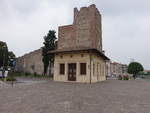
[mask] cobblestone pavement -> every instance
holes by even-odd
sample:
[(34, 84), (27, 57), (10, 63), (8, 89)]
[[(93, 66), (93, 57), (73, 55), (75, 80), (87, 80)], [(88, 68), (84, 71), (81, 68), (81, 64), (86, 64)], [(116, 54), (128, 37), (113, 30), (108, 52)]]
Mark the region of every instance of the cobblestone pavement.
[(9, 86), (5, 87), (0, 86), (0, 113), (150, 113), (150, 81), (140, 80), (121, 81), (117, 80), (106, 80), (108, 81), (92, 84), (82, 84), (65, 83), (55, 82), (50, 80), (46, 80), (41, 82), (40, 83), (38, 79), (38, 82), (32, 82), (32, 84), (19, 85), (14, 85), (14, 87)]

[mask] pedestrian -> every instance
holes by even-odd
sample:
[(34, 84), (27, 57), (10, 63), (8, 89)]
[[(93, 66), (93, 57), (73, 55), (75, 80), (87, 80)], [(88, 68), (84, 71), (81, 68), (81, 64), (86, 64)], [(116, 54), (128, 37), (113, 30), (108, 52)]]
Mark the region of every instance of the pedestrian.
[(4, 73), (5, 75), (5, 69), (3, 67), (2, 72), (2, 77), (3, 79), (5, 77)]
[(8, 75), (8, 70), (6, 69), (4, 73), (4, 74), (5, 79)]
[(0, 78), (2, 78), (2, 69), (0, 67)]

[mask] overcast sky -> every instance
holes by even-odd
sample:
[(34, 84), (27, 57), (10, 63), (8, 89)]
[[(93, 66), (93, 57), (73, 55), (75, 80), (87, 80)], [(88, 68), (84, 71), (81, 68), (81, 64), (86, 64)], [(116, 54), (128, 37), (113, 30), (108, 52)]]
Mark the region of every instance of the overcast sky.
[(106, 55), (114, 61), (128, 64), (131, 59), (142, 63), (145, 69), (150, 69), (150, 9), (150, 0), (0, 0), (0, 40), (6, 42), (10, 50), (14, 52), (18, 57), (24, 54), (39, 48), (42, 46), (43, 36), (47, 34), (48, 30), (53, 29), (57, 32), (58, 26), (72, 24), (73, 20), (73, 8), (75, 7), (79, 8), (83, 6), (87, 6), (91, 4), (96, 4), (97, 7), (102, 15), (103, 37), (103, 48), (106, 52)]

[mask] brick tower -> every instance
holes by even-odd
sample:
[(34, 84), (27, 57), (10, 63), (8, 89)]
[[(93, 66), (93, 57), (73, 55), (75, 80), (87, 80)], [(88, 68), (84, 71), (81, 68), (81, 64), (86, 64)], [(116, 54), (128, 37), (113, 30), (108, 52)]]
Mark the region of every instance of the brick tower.
[(91, 5), (88, 7), (83, 7), (79, 10), (76, 8), (74, 8), (74, 20), (72, 25), (63, 26), (59, 27), (58, 38), (59, 36), (58, 43), (58, 49), (81, 48), (93, 48), (99, 50), (101, 53), (102, 51), (102, 33), (101, 16), (98, 10), (95, 5)]
[(54, 81), (73, 82), (92, 83), (106, 80), (106, 63), (109, 59), (102, 51), (102, 37), (101, 20), (101, 16), (98, 10), (95, 5), (91, 5), (88, 7), (83, 7), (79, 10), (76, 8), (74, 8), (74, 20), (72, 25), (63, 26), (59, 27), (58, 34), (58, 40), (57, 49), (52, 51), (49, 51), (49, 54), (53, 53), (55, 55), (54, 60)]

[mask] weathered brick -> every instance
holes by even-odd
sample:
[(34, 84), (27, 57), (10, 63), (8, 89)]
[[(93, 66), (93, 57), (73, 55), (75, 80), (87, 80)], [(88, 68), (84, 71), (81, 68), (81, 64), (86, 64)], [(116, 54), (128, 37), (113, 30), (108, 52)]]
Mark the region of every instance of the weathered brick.
[(72, 25), (64, 26), (59, 27), (58, 36), (59, 37), (58, 42), (58, 49), (64, 49), (69, 48), (82, 47), (95, 48), (100, 51), (102, 52), (102, 38), (101, 21), (101, 16), (98, 10), (95, 5), (91, 5), (88, 7), (82, 7), (79, 12), (77, 8), (74, 8), (74, 20)]

